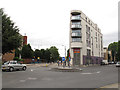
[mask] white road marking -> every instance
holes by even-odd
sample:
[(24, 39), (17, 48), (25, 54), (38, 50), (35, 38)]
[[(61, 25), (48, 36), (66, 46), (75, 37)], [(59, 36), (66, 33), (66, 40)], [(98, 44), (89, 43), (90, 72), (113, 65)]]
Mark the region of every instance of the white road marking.
[(35, 78), (29, 77), (28, 80), (36, 80), (38, 78)]
[(83, 74), (94, 74), (97, 73), (98, 74), (102, 71), (96, 71), (98, 72), (90, 73), (80, 73)]
[(20, 80), (20, 82), (25, 82), (27, 80)]
[(91, 73), (80, 73), (83, 74), (93, 74)]
[(29, 71), (33, 71), (38, 69), (32, 69)]
[(33, 71), (33, 69), (30, 70)]
[(99, 71), (95, 73), (100, 73), (100, 71)]

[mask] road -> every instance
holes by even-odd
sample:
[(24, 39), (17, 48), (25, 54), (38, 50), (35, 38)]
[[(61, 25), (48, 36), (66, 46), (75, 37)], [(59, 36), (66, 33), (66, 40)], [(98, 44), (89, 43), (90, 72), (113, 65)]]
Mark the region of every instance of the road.
[(7, 72), (3, 72), (2, 76), (3, 80), (3, 88), (98, 88), (107, 85), (111, 84), (118, 83), (118, 68), (115, 67), (115, 65), (107, 65), (105, 66), (98, 66), (82, 67), (83, 71), (77, 72), (60, 72), (52, 71), (50, 67), (31, 66), (30, 65), (26, 71), (21, 71)]

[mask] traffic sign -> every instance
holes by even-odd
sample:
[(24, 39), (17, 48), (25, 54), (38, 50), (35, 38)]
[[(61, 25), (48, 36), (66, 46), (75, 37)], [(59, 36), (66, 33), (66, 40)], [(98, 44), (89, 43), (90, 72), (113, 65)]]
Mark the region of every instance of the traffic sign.
[(69, 62), (71, 60), (70, 56), (69, 58)]
[(62, 57), (62, 61), (65, 61), (65, 57)]

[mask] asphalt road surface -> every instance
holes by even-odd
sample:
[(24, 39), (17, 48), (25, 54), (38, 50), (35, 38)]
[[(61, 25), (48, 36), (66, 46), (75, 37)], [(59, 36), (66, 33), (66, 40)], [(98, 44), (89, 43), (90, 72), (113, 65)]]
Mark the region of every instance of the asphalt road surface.
[(115, 67), (115, 65), (108, 65), (104, 66), (96, 66), (86, 67), (82, 67), (83, 71), (79, 72), (60, 72), (52, 71), (50, 67), (31, 66), (30, 65), (26, 71), (21, 71), (7, 72), (3, 72), (2, 75), (2, 87), (5, 88), (98, 88), (107, 85), (111, 84), (118, 83), (118, 68)]

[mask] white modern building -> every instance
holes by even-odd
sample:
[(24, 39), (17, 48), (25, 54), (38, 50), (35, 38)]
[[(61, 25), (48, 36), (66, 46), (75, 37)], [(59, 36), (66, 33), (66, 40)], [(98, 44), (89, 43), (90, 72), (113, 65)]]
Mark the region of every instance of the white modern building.
[(70, 14), (71, 14), (70, 19), (70, 35), (69, 39), (70, 53), (71, 60), (70, 62), (71, 64), (76, 66), (90, 64), (100, 64), (102, 59), (103, 59), (103, 36), (100, 29), (97, 25), (98, 24), (93, 23), (82, 11), (78, 10), (72, 10)]

